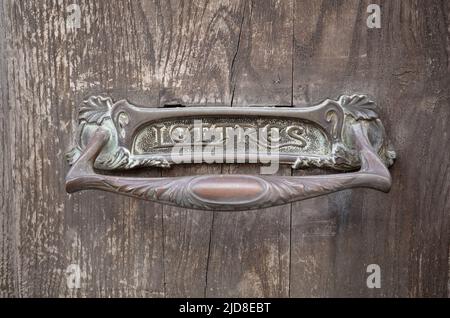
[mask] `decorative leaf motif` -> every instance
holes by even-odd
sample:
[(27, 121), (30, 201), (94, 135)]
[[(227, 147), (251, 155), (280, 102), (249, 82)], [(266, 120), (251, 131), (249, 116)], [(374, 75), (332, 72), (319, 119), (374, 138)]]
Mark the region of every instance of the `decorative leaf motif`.
[(363, 119), (368, 120), (377, 119), (378, 115), (375, 110), (376, 104), (365, 95), (355, 95), (347, 96), (349, 95), (344, 95), (339, 98), (339, 102), (344, 109), (345, 113), (351, 116), (356, 120)]
[(78, 159), (80, 157), (82, 150), (77, 146), (69, 150), (65, 155), (65, 157), (69, 165), (73, 165)]
[(133, 158), (130, 153), (129, 150), (123, 147), (119, 147), (116, 152), (107, 154), (108, 155), (99, 156), (96, 161), (96, 167), (102, 169), (110, 170), (119, 169), (131, 169), (137, 167), (157, 167), (166, 168), (170, 167), (170, 163), (164, 158), (157, 156), (155, 156), (138, 159)]
[(310, 168), (312, 167), (316, 168), (333, 167), (334, 162), (332, 157), (319, 157), (317, 158), (305, 156), (297, 156), (296, 160), (292, 166), (292, 169)]
[(108, 97), (96, 96), (92, 96), (83, 101), (79, 111), (79, 121), (85, 121), (89, 123), (95, 123), (99, 125), (101, 124), (105, 118), (109, 118), (110, 114), (110, 110), (113, 104), (112, 99)]

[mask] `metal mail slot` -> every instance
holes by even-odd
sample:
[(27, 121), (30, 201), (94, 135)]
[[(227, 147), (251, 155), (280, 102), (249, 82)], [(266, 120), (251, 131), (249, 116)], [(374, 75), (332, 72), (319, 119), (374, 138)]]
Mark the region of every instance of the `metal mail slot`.
[[(87, 165), (92, 162), (92, 169), (115, 171), (142, 168), (169, 168), (174, 165), (189, 163), (199, 164), (218, 163), (256, 163), (267, 164), (275, 161), (280, 164), (290, 164), (294, 170), (315, 167), (345, 172), (366, 169), (364, 160), (370, 160), (362, 155), (365, 150), (377, 155), (372, 158), (385, 167), (392, 165), (395, 156), (373, 102), (365, 95), (344, 95), (335, 100), (327, 99), (319, 104), (307, 107), (252, 106), (246, 107), (205, 106), (169, 107), (146, 107), (133, 105), (125, 100), (113, 102), (111, 98), (100, 96), (91, 96), (82, 103), (79, 113), (75, 146), (68, 154), (69, 163), (75, 165), (89, 149), (98, 148), (95, 154), (80, 161)], [(297, 188), (293, 193), (300, 191), (303, 195), (291, 195), (287, 198), (277, 196), (270, 202), (264, 202), (258, 195), (267, 191), (280, 178), (268, 181), (259, 177), (244, 176), (240, 179), (229, 179), (236, 177), (212, 176), (206, 181), (202, 180), (204, 186), (217, 188), (230, 198), (215, 198), (216, 194), (206, 194), (212, 198), (204, 198), (193, 192), (195, 182), (190, 179), (179, 179), (184, 183), (181, 192), (185, 196), (193, 195), (193, 199), (185, 201), (175, 196), (161, 200), (157, 190), (152, 188), (152, 195), (142, 193), (142, 187), (136, 190), (136, 184), (144, 183), (147, 190), (146, 179), (124, 179), (126, 184), (105, 186), (107, 177), (95, 172), (96, 183), (87, 174), (83, 177), (87, 170), (72, 168), (68, 176), (68, 191), (74, 191), (86, 188), (98, 188), (171, 204), (202, 209), (217, 208), (227, 210), (248, 209), (285, 203), (313, 195)], [(234, 198), (229, 186), (246, 187), (249, 183), (251, 190), (247, 198)], [(314, 195), (320, 195), (324, 184), (314, 187)], [(345, 182), (337, 181), (336, 188), (345, 187)], [(338, 174), (328, 177), (341, 180), (343, 175)], [(365, 179), (370, 178), (366, 174), (360, 175)], [(360, 185), (371, 187), (370, 183)], [(171, 178), (162, 178), (167, 182)]]

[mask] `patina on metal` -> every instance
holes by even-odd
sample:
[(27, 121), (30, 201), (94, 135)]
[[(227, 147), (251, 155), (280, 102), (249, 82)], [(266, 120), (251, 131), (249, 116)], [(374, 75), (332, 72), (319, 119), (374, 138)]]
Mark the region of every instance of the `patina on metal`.
[[(135, 106), (124, 100), (114, 103), (109, 97), (91, 96), (81, 104), (79, 113), (76, 145), (68, 154), (69, 163), (73, 165), (66, 178), (66, 187), (68, 192), (90, 189), (99, 189), (188, 208), (229, 211), (254, 209), (277, 205), (354, 187), (367, 187), (385, 191), (390, 188), (391, 180), (387, 167), (393, 164), (395, 156), (373, 102), (365, 95), (344, 95), (335, 100), (328, 99), (317, 105), (306, 107), (253, 106), (249, 107), (201, 106), (151, 108)], [(102, 174), (93, 170), (123, 170), (146, 167), (163, 168), (182, 162), (205, 163), (204, 154), (213, 143), (218, 162), (257, 162), (266, 163), (271, 160), (278, 160), (280, 164), (289, 164), (294, 169), (317, 167), (346, 172), (323, 176), (294, 177), (234, 175), (193, 176), (174, 178), (141, 178), (121, 177)], [(181, 161), (174, 160), (173, 151), (176, 146), (188, 150), (180, 156)], [(231, 149), (225, 147), (233, 138), (237, 138)], [(270, 147), (276, 138), (276, 153)], [(266, 151), (259, 151), (262, 146)]]

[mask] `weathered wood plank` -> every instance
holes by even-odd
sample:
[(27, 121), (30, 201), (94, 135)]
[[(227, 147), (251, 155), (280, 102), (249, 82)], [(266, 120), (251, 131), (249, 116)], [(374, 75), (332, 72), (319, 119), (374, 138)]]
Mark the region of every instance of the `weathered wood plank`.
[[(447, 296), (449, 227), (449, 169), (448, 140), (449, 128), (445, 123), (449, 120), (448, 27), (448, 3), (444, 1), (382, 1), (382, 29), (368, 29), (366, 25), (368, 1), (322, 2), (296, 2), (295, 27), (294, 84), (294, 102), (311, 102), (343, 93), (364, 92), (372, 95), (378, 101), (381, 115), (400, 158), (391, 170), (394, 182), (390, 194), (384, 194), (368, 190), (354, 190), (332, 195), (313, 204), (315, 221), (336, 225), (332, 235), (320, 240), (326, 245), (318, 249), (319, 240), (304, 241), (303, 217), (294, 211), (312, 203), (302, 202), (293, 210), (291, 296), (327, 295), (332, 296)], [(372, 263), (380, 264), (382, 275), (382, 288), (369, 290), (366, 286), (366, 266)], [(309, 277), (306, 283), (293, 277)], [(327, 226), (321, 230), (327, 232)]]
[(6, 40), (7, 30), (5, 6), (1, 4), (0, 9), (0, 92), (1, 96), (0, 133), (1, 139), (0, 143), (1, 147), (0, 156), (0, 175), (2, 176), (0, 187), (0, 296), (1, 298), (14, 296), (15, 292), (14, 279), (13, 275), (14, 261), (12, 250), (14, 249), (15, 241), (13, 236), (14, 232), (11, 226), (13, 215), (9, 213), (12, 209), (10, 198), (11, 194), (11, 186), (12, 182), (11, 177), (12, 165), (7, 150), (9, 142), (9, 133), (10, 125), (6, 119), (9, 113), (8, 104), (8, 98), (6, 89), (8, 81), (6, 74), (8, 70), (6, 49), (7, 45)]
[[(296, 1), (294, 11), (294, 52), (293, 79), (294, 83), (293, 98), (295, 104), (302, 104), (311, 105), (327, 97), (333, 97), (337, 94), (343, 93), (336, 85), (335, 77), (340, 76), (337, 68), (342, 67), (342, 61), (348, 54), (348, 43), (351, 38), (356, 16), (355, 3), (347, 2), (347, 4), (328, 1)], [(337, 212), (330, 202), (335, 194), (294, 203), (292, 207), (291, 266), (291, 296), (298, 297), (325, 297), (334, 296), (336, 270), (334, 262), (336, 249), (335, 244), (337, 230)], [(335, 90), (332, 95), (328, 96), (330, 87)], [(294, 175), (303, 175), (303, 171), (295, 171)], [(345, 205), (338, 205), (338, 210), (345, 209)], [(316, 169), (313, 173), (322, 173)]]
[[(148, 93), (152, 88), (145, 80), (154, 70), (153, 49), (147, 37), (147, 23), (132, 2), (111, 3), (104, 1), (80, 2), (81, 18), (80, 28), (70, 32), (64, 23), (69, 2), (47, 1), (31, 2), (3, 1), (4, 35), (6, 74), (2, 87), (2, 103), (7, 109), (5, 120), (8, 124), (5, 130), (6, 140), (3, 151), (10, 176), (3, 187), (9, 193), (8, 202), (1, 214), (7, 225), (6, 246), (6, 279), (9, 285), (8, 293), (18, 296), (163, 296), (162, 232), (161, 205), (143, 203), (100, 192), (87, 192), (69, 196), (63, 188), (67, 165), (63, 157), (72, 141), (77, 101), (91, 92), (112, 94), (115, 98), (141, 99), (142, 95), (153, 96), (155, 92)], [(68, 290), (66, 282), (66, 268), (73, 263), (81, 269), (81, 288)]]
[[(258, 210), (249, 212), (229, 213), (215, 213), (208, 270), (207, 296), (218, 297), (287, 297), (289, 293), (289, 240), (290, 204), (281, 207)], [(292, 96), (292, 11), (293, 5), (291, 1), (261, 1), (257, 2), (243, 2), (238, 44), (231, 69), (232, 83), (232, 106), (246, 106), (252, 104), (279, 104), (290, 105)], [(250, 165), (242, 167), (226, 165), (223, 173), (260, 174), (259, 167)], [(279, 174), (291, 174), (290, 167), (281, 167)]]
[[(160, 105), (167, 103), (198, 104), (230, 104), (231, 96), (231, 77), (230, 73), (238, 40), (238, 23), (242, 20), (239, 2), (183, 1), (155, 1), (155, 9), (157, 14), (156, 25), (156, 41), (158, 49), (156, 56), (158, 80), (160, 84)], [(166, 289), (166, 297), (203, 297), (205, 293), (213, 212), (188, 210), (169, 206), (164, 206), (164, 256)], [(171, 176), (195, 174), (221, 174), (221, 165), (212, 165), (192, 166), (186, 165), (163, 172), (163, 176)]]

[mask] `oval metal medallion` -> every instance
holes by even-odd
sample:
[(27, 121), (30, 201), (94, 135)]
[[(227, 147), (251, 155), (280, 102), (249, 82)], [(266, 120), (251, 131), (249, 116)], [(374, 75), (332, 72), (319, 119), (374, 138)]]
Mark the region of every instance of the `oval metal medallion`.
[(267, 192), (267, 188), (261, 179), (250, 176), (222, 175), (218, 175), (216, 176), (203, 176), (193, 179), (190, 185), (191, 192), (195, 198), (201, 201), (214, 204), (231, 204), (236, 205), (249, 204), (259, 199)]

